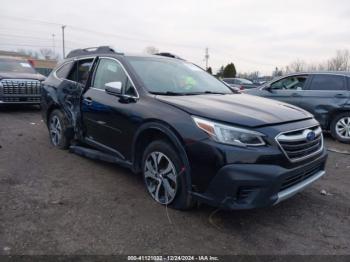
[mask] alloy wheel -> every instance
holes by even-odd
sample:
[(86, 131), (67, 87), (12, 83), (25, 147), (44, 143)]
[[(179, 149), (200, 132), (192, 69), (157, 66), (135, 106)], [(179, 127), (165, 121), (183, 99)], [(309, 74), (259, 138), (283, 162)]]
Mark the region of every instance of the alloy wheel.
[(177, 189), (177, 173), (173, 163), (164, 153), (158, 152), (153, 152), (148, 155), (145, 161), (144, 172), (145, 181), (148, 191), (151, 195), (153, 199), (160, 203), (164, 205), (170, 204), (174, 199), (176, 195)]
[(54, 115), (50, 120), (50, 135), (52, 143), (56, 146), (60, 144), (62, 133), (62, 129), (60, 121), (58, 117), (59, 116)]
[(336, 132), (338, 136), (344, 139), (350, 139), (350, 117), (344, 117), (340, 119), (339, 119), (337, 123), (336, 124)]

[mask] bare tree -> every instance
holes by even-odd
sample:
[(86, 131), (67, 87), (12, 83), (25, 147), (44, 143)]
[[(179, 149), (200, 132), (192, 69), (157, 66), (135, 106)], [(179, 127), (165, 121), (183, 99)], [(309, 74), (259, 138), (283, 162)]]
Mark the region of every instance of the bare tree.
[(248, 79), (251, 80), (257, 80), (259, 78), (260, 72), (258, 71), (253, 71), (255, 72), (249, 72), (239, 73), (238, 72), (237, 77)]
[(328, 70), (337, 71), (346, 71), (350, 69), (350, 55), (349, 50), (338, 50), (335, 57), (328, 60)]
[(55, 52), (51, 49), (47, 48), (42, 48), (41, 50), (40, 48), (40, 53), (43, 58), (48, 59), (57, 60), (58, 58), (58, 54), (54, 53)]
[(159, 49), (153, 46), (149, 46), (145, 48), (144, 52), (148, 54), (152, 54), (150, 55), (154, 54), (159, 53)]
[(290, 72), (300, 72), (305, 71), (306, 65), (306, 63), (302, 60), (298, 59), (288, 65), (288, 70), (290, 70)]
[(274, 77), (281, 76), (283, 75), (283, 70), (280, 70), (277, 66), (273, 72), (272, 73), (273, 78)]
[(308, 71), (328, 71), (326, 70), (335, 71), (350, 71), (350, 51), (348, 50), (339, 50), (336, 52), (336, 56), (323, 62), (317, 63), (306, 63), (302, 60), (299, 59), (291, 63), (287, 66), (285, 67), (285, 71), (284, 71), (286, 74), (295, 72)]
[(19, 49), (16, 51), (20, 54), (29, 56), (35, 59), (38, 59), (40, 56), (38, 52), (34, 50), (26, 49)]
[[(306, 67), (306, 71), (316, 71), (320, 69), (318, 69), (319, 67), (320, 66), (314, 63), (309, 63), (311, 64), (307, 64)], [(320, 71), (322, 71), (321, 69)]]
[(326, 71), (327, 69), (327, 64), (325, 63), (321, 63), (317, 66), (317, 70), (320, 71)]

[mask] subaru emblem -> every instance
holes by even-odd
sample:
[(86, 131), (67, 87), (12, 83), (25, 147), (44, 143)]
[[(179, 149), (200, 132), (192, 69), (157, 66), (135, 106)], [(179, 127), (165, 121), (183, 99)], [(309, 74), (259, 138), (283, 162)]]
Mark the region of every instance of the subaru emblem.
[(308, 141), (312, 141), (315, 140), (316, 136), (315, 132), (313, 131), (311, 131), (307, 133), (306, 138)]

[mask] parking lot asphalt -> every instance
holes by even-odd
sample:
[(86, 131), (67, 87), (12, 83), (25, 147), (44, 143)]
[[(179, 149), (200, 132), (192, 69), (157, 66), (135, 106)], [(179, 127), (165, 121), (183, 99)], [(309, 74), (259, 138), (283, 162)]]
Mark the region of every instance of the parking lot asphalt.
[[(165, 208), (156, 203), (147, 195), (141, 177), (133, 174), (129, 171), (118, 166), (88, 159), (53, 148), (49, 141), (46, 126), (41, 120), (40, 112), (36, 107), (0, 108), (0, 254), (172, 254), (176, 255), (193, 254), (350, 254), (350, 155), (330, 151), (327, 166), (327, 175), (296, 196), (276, 206), (264, 209), (245, 211), (223, 211), (202, 204), (193, 210), (184, 212)], [(331, 150), (350, 151), (350, 145), (341, 144), (327, 137), (326, 144)]]

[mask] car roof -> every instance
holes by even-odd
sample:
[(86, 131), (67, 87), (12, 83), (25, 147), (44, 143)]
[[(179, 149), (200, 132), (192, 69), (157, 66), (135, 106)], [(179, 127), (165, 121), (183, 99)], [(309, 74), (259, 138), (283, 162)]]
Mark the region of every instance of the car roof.
[(178, 58), (169, 57), (160, 55), (150, 55), (146, 54), (128, 53), (124, 54), (112, 53), (97, 53), (99, 54), (93, 53), (95, 54), (89, 54), (69, 57), (63, 60), (60, 64), (65, 63), (70, 61), (79, 60), (97, 57), (97, 56), (101, 57), (122, 58), (143, 58), (147, 59), (148, 58), (165, 60), (172, 61), (187, 61), (182, 59)]
[(141, 54), (125, 54), (121, 52), (117, 51), (113, 48), (109, 46), (101, 46), (97, 47), (91, 47), (79, 49), (75, 49), (69, 52), (64, 60), (65, 61), (76, 60), (80, 59), (96, 57), (96, 56), (117, 57), (136, 57), (149, 58), (153, 57), (154, 58), (158, 58), (183, 60), (185, 60), (180, 57), (174, 54), (168, 52), (164, 52), (153, 54), (155, 55)]
[(341, 75), (350, 77), (350, 72), (348, 71), (313, 71), (307, 72), (308, 71), (304, 72), (299, 72), (288, 74), (282, 77), (289, 76), (306, 75), (322, 74), (333, 75)]

